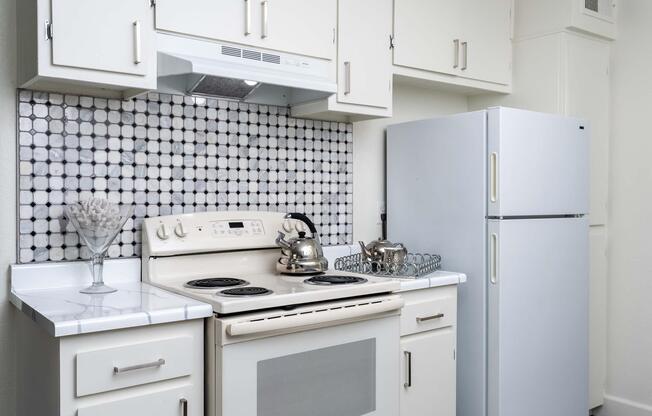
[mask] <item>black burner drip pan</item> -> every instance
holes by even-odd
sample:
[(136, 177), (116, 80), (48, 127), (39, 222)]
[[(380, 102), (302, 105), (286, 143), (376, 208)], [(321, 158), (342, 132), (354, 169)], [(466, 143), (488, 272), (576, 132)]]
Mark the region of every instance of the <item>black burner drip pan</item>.
[(359, 284), (367, 282), (367, 279), (359, 277), (346, 275), (318, 275), (305, 280), (304, 279), (304, 283), (318, 285), (332, 285), (355, 284)]
[(237, 297), (244, 296), (257, 296), (268, 295), (274, 292), (270, 290), (262, 287), (246, 286), (245, 287), (241, 287), (230, 289), (223, 290), (219, 292), (220, 295)]
[(223, 288), (224, 287), (240, 286), (248, 284), (248, 282), (240, 279), (232, 278), (226, 278), (220, 277), (218, 278), (208, 278), (192, 280), (186, 283), (185, 286), (190, 288), (203, 289)]

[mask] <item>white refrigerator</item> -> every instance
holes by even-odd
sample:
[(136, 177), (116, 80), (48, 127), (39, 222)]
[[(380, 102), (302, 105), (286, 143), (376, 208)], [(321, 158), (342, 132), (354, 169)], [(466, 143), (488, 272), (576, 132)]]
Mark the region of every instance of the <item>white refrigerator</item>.
[(588, 411), (588, 287), (589, 127), (583, 120), (508, 108), (491, 109), (393, 125), (387, 128), (387, 233), (390, 240), (404, 243), (410, 251), (436, 253), (442, 256), (443, 268), (466, 273), (469, 280), (459, 286), (457, 362), (457, 416), (585, 416)]

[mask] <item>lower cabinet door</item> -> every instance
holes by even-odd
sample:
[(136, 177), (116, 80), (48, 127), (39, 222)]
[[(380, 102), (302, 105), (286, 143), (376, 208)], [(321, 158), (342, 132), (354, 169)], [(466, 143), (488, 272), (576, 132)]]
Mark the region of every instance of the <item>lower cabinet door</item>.
[(80, 407), (77, 411), (77, 416), (141, 416), (145, 415), (168, 416), (203, 416), (203, 403), (194, 403), (189, 399), (190, 395), (191, 386), (188, 387), (164, 390), (157, 392), (103, 403), (86, 407)]
[(403, 372), (400, 399), (400, 416), (455, 416), (456, 410), (456, 379), (455, 346), (455, 333), (452, 327), (401, 337), (401, 355)]

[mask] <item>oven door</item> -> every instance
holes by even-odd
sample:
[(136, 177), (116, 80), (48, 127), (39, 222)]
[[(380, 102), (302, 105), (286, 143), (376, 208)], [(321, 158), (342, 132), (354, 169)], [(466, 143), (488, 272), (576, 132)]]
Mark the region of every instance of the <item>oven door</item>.
[(216, 347), (217, 371), (221, 371), (221, 387), (218, 382), (215, 393), (217, 416), (396, 416), (399, 412), (399, 309), (389, 313), (376, 314), (372, 317), (362, 316), (343, 322), (334, 321), (311, 325), (308, 329), (272, 336), (257, 337), (250, 333), (246, 341)]

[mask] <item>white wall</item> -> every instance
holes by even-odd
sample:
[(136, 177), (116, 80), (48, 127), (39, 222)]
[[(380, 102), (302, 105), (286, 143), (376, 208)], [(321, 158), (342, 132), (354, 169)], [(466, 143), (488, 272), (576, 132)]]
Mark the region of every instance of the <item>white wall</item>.
[(650, 124), (652, 93), (652, 0), (626, 0), (619, 2), (618, 38), (613, 49), (612, 94), (612, 133), (610, 147), (610, 206), (608, 312), (608, 363), (605, 414), (612, 416), (652, 415), (652, 237), (652, 131)]
[(13, 336), (13, 321), (14, 309), (8, 302), (9, 285), (8, 264), (15, 262), (16, 242), (15, 222), (16, 188), (15, 144), (16, 140), (15, 115), (16, 64), (15, 25), (15, 0), (0, 0), (0, 413), (4, 416), (12, 416), (15, 412), (15, 346)]
[(402, 122), (467, 111), (467, 99), (464, 95), (421, 88), (416, 86), (400, 85), (395, 85), (393, 97), (393, 117), (388, 119), (379, 119), (354, 123), (353, 129), (354, 159), (354, 177), (353, 181), (354, 189), (354, 216), (353, 221), (354, 241), (375, 239), (381, 236), (381, 225), (376, 224), (379, 217), (378, 208), (378, 203), (385, 199), (385, 130), (387, 125)]

